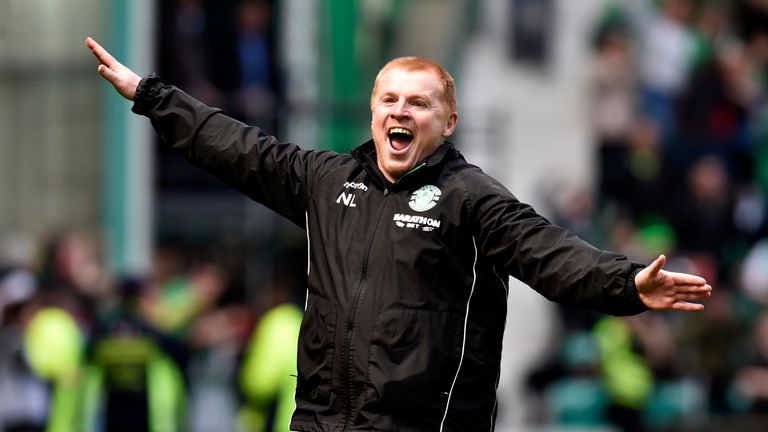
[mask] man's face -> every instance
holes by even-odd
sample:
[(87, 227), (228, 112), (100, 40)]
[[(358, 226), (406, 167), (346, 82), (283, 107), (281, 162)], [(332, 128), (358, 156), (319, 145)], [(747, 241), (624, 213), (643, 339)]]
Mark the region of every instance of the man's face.
[(457, 123), (457, 113), (449, 111), (442, 97), (443, 91), (442, 84), (437, 75), (428, 71), (408, 71), (398, 68), (393, 68), (381, 76), (375, 93), (372, 98), (372, 117), (371, 130), (376, 149), (378, 166), (388, 181), (394, 182), (426, 157), (434, 152), (444, 139), (453, 132)]

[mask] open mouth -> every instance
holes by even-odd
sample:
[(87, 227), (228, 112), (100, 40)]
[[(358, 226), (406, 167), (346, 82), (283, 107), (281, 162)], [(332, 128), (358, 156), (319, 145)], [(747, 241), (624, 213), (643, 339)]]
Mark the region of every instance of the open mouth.
[(388, 132), (388, 137), (391, 145), (394, 150), (399, 151), (406, 149), (410, 145), (413, 140), (413, 134), (411, 130), (401, 127), (391, 127)]

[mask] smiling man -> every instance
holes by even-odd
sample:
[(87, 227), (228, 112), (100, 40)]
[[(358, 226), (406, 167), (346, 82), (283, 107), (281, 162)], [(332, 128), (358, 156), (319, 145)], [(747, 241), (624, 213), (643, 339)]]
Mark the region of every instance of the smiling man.
[(694, 302), (708, 298), (711, 288), (701, 277), (664, 271), (664, 255), (647, 267), (624, 256), (597, 249), (537, 214), (531, 207), (517, 200), (504, 186), (467, 162), (447, 139), (458, 122), (454, 81), (440, 65), (419, 57), (403, 57), (388, 63), (377, 76), (371, 98), (373, 139), (347, 154), (306, 150), (266, 135), (258, 128), (237, 122), (151, 75), (142, 79), (89, 38), (86, 43), (101, 63), (97, 71), (125, 97), (134, 101), (133, 111), (148, 116), (164, 143), (180, 151), (185, 157), (307, 230), (309, 256), (307, 299), (298, 345), (298, 372), (291, 431), (399, 431), (404, 432), (493, 430), (509, 275), (518, 278), (549, 299), (616, 315), (635, 314), (648, 309), (700, 311), (703, 306)]
[(452, 78), (444, 69), (425, 59), (417, 57), (404, 57), (392, 61), (379, 72), (375, 82), (371, 98), (372, 121), (371, 128), (373, 139), (375, 144), (378, 167), (388, 181), (395, 182), (399, 177), (420, 164), (426, 157), (435, 152), (444, 139), (452, 134), (457, 124), (458, 118), (455, 101), (455, 86)]

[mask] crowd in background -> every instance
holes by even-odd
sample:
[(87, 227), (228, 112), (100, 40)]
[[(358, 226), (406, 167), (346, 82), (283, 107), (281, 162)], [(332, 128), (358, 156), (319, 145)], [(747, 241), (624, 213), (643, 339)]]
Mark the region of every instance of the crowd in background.
[(104, 261), (103, 246), (93, 234), (72, 231), (46, 240), (43, 246), (24, 257), (7, 254), (19, 248), (5, 247), (0, 276), (0, 430), (9, 431), (143, 431), (166, 431), (261, 430), (276, 419), (277, 402), (287, 391), (292, 399), (295, 369), (295, 346), (303, 303), (303, 249), (284, 245), (266, 286), (255, 287), (252, 301), (236, 296), (240, 261), (226, 254), (212, 256), (211, 250), (221, 249), (217, 244), (196, 245), (177, 239), (161, 241), (154, 251), (152, 272), (146, 275), (110, 275)]
[(550, 362), (532, 373), (528, 384), (543, 402), (539, 420), (590, 427), (609, 424), (626, 431), (665, 430), (764, 430), (768, 425), (768, 142), (768, 1), (664, 0), (657, 2), (609, 2), (594, 30), (591, 73), (588, 85), (590, 119), (594, 131), (597, 172), (595, 194), (584, 191), (555, 200), (555, 220), (598, 245), (648, 263), (661, 252), (670, 258), (668, 269), (704, 275), (715, 289), (702, 314), (645, 314), (625, 320), (562, 308), (566, 330)]
[[(560, 306), (565, 327), (549, 359), (529, 375), (530, 396), (539, 402), (527, 416), (529, 423), (591, 429), (602, 427), (630, 431), (663, 430), (763, 430), (768, 424), (768, 52), (768, 1), (666, 0), (655, 1), (610, 1), (594, 26), (588, 112), (595, 136), (596, 188), (553, 198), (553, 220), (599, 246), (648, 262), (661, 252), (669, 256), (669, 269), (704, 275), (716, 289), (702, 314), (649, 313), (620, 319)], [(158, 240), (150, 275), (113, 275), (106, 269), (102, 243), (93, 233), (65, 232), (30, 247), (4, 246), (0, 269), (0, 431), (68, 430), (70, 424), (103, 424), (106, 431), (143, 430), (135, 421), (154, 425), (148, 430), (253, 430), (278, 418), (279, 383), (270, 391), (257, 385), (278, 380), (257, 374), (280, 349), (266, 357), (253, 350), (255, 335), (267, 340), (258, 325), (276, 305), (302, 304), (305, 261), (301, 247), (286, 247), (261, 264), (246, 263), (241, 248), (173, 237)], [(270, 46), (270, 1), (225, 2), (206, 11), (201, 0), (164, 1), (161, 72), (192, 94), (251, 123), (276, 127), (280, 91)], [(161, 154), (160, 188), (183, 187), (187, 172), (173, 156)], [(271, 276), (263, 286), (245, 286), (244, 265), (268, 268)], [(270, 320), (296, 320), (295, 314), (281, 312)]]
[[(23, 233), (2, 233), (0, 245), (0, 431), (18, 432), (49, 431), (169, 432), (174, 431), (287, 431), (296, 374), (296, 342), (305, 293), (306, 251), (293, 232), (264, 212), (257, 212), (260, 220), (251, 222), (267, 227), (253, 234), (231, 216), (245, 213), (244, 198), (225, 189), (221, 182), (186, 164), (181, 158), (157, 147), (155, 243), (147, 274), (123, 274), (110, 267), (106, 244), (98, 231), (66, 229), (34, 239)], [(273, 131), (276, 126), (276, 83), (271, 52), (271, 1), (262, 0), (238, 0), (215, 2), (182, 0), (160, 3), (159, 73), (209, 104), (225, 108), (230, 115)], [(179, 195), (213, 197), (227, 208), (211, 209), (205, 199), (197, 203), (204, 216), (190, 212), (188, 203), (175, 208)], [(205, 216), (208, 209), (221, 217), (215, 219)]]

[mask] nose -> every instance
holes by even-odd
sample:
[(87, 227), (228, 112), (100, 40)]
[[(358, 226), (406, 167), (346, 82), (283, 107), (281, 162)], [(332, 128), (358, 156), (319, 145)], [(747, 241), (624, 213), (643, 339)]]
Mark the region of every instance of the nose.
[(396, 104), (392, 106), (390, 113), (391, 117), (400, 117), (407, 116), (409, 113), (407, 104), (405, 98), (400, 98)]

